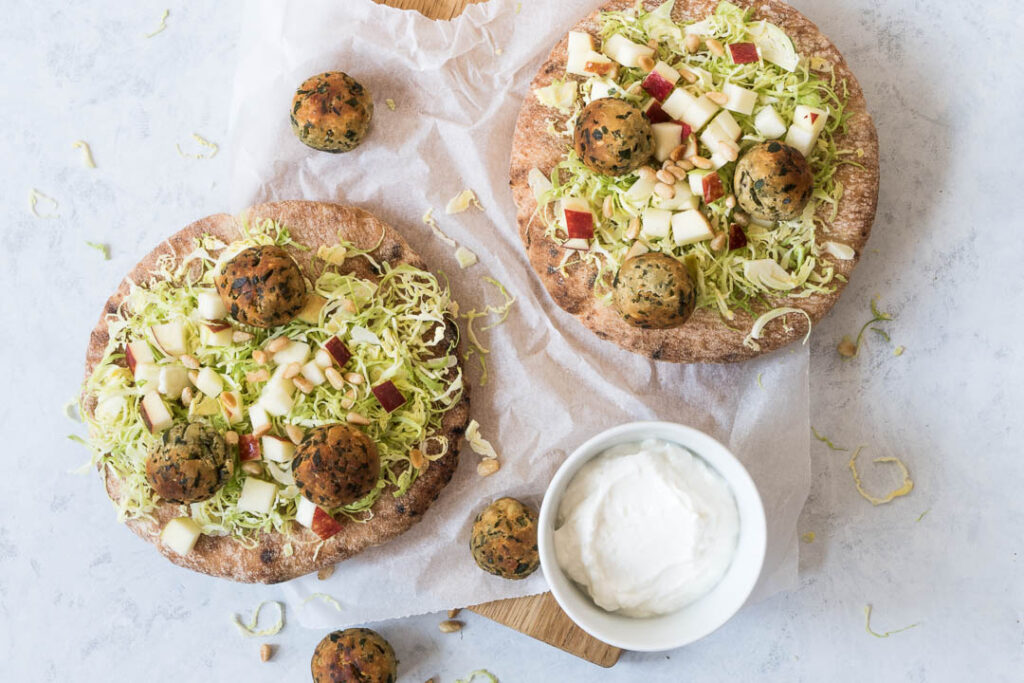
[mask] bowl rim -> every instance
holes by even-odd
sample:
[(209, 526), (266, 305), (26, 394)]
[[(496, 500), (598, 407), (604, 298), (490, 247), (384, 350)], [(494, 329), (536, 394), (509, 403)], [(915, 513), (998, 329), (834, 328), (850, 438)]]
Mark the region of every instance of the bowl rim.
[[(742, 463), (726, 446), (701, 430), (676, 422), (655, 420), (627, 422), (601, 431), (580, 444), (559, 466), (545, 491), (538, 519), (538, 546), (542, 571), (553, 595), (560, 606), (575, 624), (594, 637), (610, 645), (633, 651), (664, 651), (684, 646), (709, 635), (723, 625), (742, 608), (759, 580), (765, 557), (767, 538), (766, 518), (762, 499), (754, 481)], [(559, 504), (567, 486), (583, 464), (614, 445), (639, 441), (647, 438), (660, 438), (684, 447), (699, 457), (726, 480), (741, 512), (741, 533), (751, 534), (754, 556), (750, 558), (744, 581), (730, 593), (723, 610), (707, 620), (695, 631), (684, 635), (668, 633), (658, 638), (639, 638), (621, 635), (592, 622), (583, 610), (577, 608), (573, 601), (590, 598), (564, 574), (555, 557), (553, 536)], [(651, 619), (662, 619), (689, 610), (695, 602), (676, 612)], [(636, 618), (604, 612), (612, 617), (633, 622)], [(726, 573), (732, 573), (736, 558)], [(651, 432), (663, 433), (652, 437)]]

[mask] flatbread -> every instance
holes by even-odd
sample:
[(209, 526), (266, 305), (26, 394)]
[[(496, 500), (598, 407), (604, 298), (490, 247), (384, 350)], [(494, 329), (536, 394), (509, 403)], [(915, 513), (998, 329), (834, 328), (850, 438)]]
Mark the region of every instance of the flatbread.
[[(459, 446), (468, 420), (469, 402), (467, 388), (461, 401), (443, 415), (441, 435), (448, 437), (450, 448), (445, 456), (433, 462), (401, 498), (395, 498), (387, 488), (372, 507), (373, 517), (366, 524), (344, 521), (341, 531), (326, 541), (317, 553), (320, 537), (295, 523), (290, 534), (260, 533), (257, 546), (248, 549), (229, 537), (201, 536), (193, 552), (180, 556), (161, 544), (159, 533), (166, 521), (180, 515), (180, 505), (161, 503), (154, 512), (155, 521), (139, 519), (126, 522), (136, 534), (157, 546), (160, 552), (175, 564), (204, 573), (244, 582), (276, 583), (301, 576), (344, 560), (371, 546), (379, 545), (403, 533), (420, 519), (451, 478), (457, 465)], [(129, 281), (147, 282), (159, 256), (170, 253), (180, 257), (194, 249), (194, 238), (208, 233), (228, 242), (238, 239), (238, 226), (243, 219), (251, 223), (270, 218), (287, 226), (296, 242), (313, 248), (307, 252), (286, 248), (307, 275), (320, 272), (311, 259), (318, 245), (335, 245), (339, 236), (364, 250), (372, 247), (385, 235), (371, 256), (394, 265), (405, 263), (426, 270), (426, 266), (399, 233), (368, 212), (356, 208), (310, 201), (286, 201), (253, 206), (237, 218), (224, 213), (207, 217), (184, 228), (146, 256), (127, 276), (107, 302), (90, 340), (86, 358), (86, 378), (103, 357), (108, 338), (107, 315), (115, 313), (129, 291)], [(363, 277), (376, 278), (365, 259), (348, 259), (342, 268)], [(113, 500), (119, 500), (120, 482), (109, 469), (104, 470), (106, 490)], [(292, 555), (285, 556), (284, 544), (291, 543)], [(451, 323), (448, 334), (458, 334)]]
[[(624, 322), (613, 307), (600, 305), (591, 291), (597, 269), (579, 264), (566, 269), (565, 277), (557, 270), (564, 251), (546, 236), (543, 224), (536, 216), (537, 204), (527, 181), (528, 172), (535, 167), (548, 174), (565, 153), (566, 139), (557, 139), (548, 132), (549, 119), (564, 123), (567, 116), (541, 104), (532, 91), (566, 77), (567, 38), (563, 38), (553, 49), (535, 77), (516, 123), (510, 169), (510, 182), (516, 206), (520, 235), (532, 266), (556, 303), (601, 337), (631, 351), (656, 359), (677, 362), (730, 362), (741, 361), (778, 348), (806, 335), (808, 321), (802, 316), (791, 315), (768, 324), (758, 342), (760, 351), (745, 346), (743, 341), (752, 327), (753, 317), (740, 311), (728, 327), (715, 310), (700, 309), (681, 327), (665, 330), (644, 330)], [(822, 256), (833, 263), (836, 273), (849, 278), (869, 235), (877, 206), (879, 167), (877, 136), (860, 87), (838, 49), (802, 13), (777, 0), (732, 0), (741, 7), (756, 5), (754, 17), (775, 23), (791, 37), (802, 56), (824, 58), (834, 65), (837, 79), (847, 83), (848, 133), (835, 139), (839, 147), (863, 152), (856, 160), (863, 168), (843, 164), (835, 175), (845, 188), (836, 217), (819, 239), (845, 243), (857, 250), (856, 258), (844, 261)], [(837, 301), (845, 284), (837, 278), (834, 293), (798, 298), (772, 298), (773, 306), (793, 306), (804, 310), (817, 323)], [(677, 21), (702, 19), (714, 11), (718, 0), (676, 0), (672, 17)], [(599, 35), (599, 12), (622, 10), (635, 6), (634, 0), (613, 0), (569, 29)], [(659, 6), (663, 0), (644, 0), (647, 10)]]

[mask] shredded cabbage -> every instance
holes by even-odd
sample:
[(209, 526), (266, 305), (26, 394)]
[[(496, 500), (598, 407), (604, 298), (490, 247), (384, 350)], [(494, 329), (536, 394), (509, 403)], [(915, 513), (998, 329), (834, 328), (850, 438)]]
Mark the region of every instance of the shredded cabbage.
[(90, 241), (85, 241), (86, 245), (100, 252), (104, 260), (110, 260), (110, 249), (109, 245), (103, 243), (99, 243)]
[(343, 608), (339, 602), (331, 595), (324, 593), (317, 592), (311, 594), (302, 601), (303, 606), (304, 605), (315, 599), (319, 600), (339, 611), (343, 611)]
[(50, 205), (52, 211), (56, 211), (59, 207), (59, 202), (55, 199), (33, 188), (29, 193), (29, 210), (35, 217), (43, 219), (52, 219), (59, 218), (59, 214), (55, 213), (40, 213), (38, 206), (40, 202)]
[(86, 167), (95, 169), (97, 167), (93, 157), (89, 143), (83, 140), (77, 140), (71, 145), (75, 149), (80, 149), (82, 152), (82, 157), (83, 163)]
[(215, 143), (208, 140), (196, 133), (192, 133), (193, 140), (201, 146), (206, 148), (210, 151), (206, 153), (201, 152), (197, 153), (192, 153), (184, 152), (180, 144), (176, 143), (176, 148), (179, 155), (186, 158), (199, 159), (210, 159), (216, 156), (219, 150), (219, 146)]
[(814, 438), (823, 443), (827, 446), (832, 450), (837, 451), (847, 451), (848, 449), (836, 446), (830, 438), (821, 434), (811, 425), (811, 430)]
[[(817, 73), (805, 60), (792, 72), (769, 62), (734, 65), (729, 57), (717, 57), (706, 51), (688, 55), (684, 46), (686, 32), (696, 32), (726, 43), (751, 42), (764, 31), (765, 22), (751, 21), (750, 11), (722, 1), (712, 15), (698, 24), (673, 22), (671, 0), (648, 12), (638, 7), (601, 14), (601, 39), (618, 34), (643, 45), (653, 38), (659, 42), (654, 59), (685, 66), (699, 77), (695, 84), (678, 84), (693, 94), (720, 89), (728, 82), (758, 94), (758, 109), (770, 104), (787, 121), (792, 121), (797, 104), (824, 109), (830, 115), (808, 160), (815, 178), (812, 199), (801, 217), (768, 227), (751, 223), (746, 230), (747, 246), (716, 253), (707, 241), (679, 246), (667, 238), (649, 240), (646, 246), (683, 260), (695, 281), (698, 307), (716, 310), (724, 320), (733, 320), (738, 309), (753, 315), (770, 307), (779, 296), (804, 298), (834, 291), (835, 267), (820, 257), (825, 250), (815, 236), (828, 231), (828, 221), (836, 215), (843, 188), (834, 175), (842, 164), (853, 164), (854, 150), (839, 149), (835, 141), (846, 129), (848, 115), (845, 111), (846, 86), (827, 63), (828, 73)], [(627, 193), (638, 179), (636, 172), (612, 178), (587, 168), (570, 147), (551, 173), (549, 188), (531, 179), (548, 237), (559, 243), (568, 238), (560, 211), (547, 212), (546, 206), (567, 197), (586, 198), (595, 209), (594, 237), (588, 251), (567, 250), (559, 267), (563, 274), (582, 263), (597, 269), (592, 291), (600, 302), (610, 306), (612, 281), (634, 242), (625, 236), (631, 221), (641, 215), (650, 200), (634, 198)], [(620, 68), (610, 94), (641, 106), (647, 96), (639, 86), (646, 73), (637, 68)], [(564, 127), (551, 132), (571, 139), (574, 122), (595, 85), (608, 79), (596, 76), (581, 84), (580, 95)], [(717, 232), (728, 231), (734, 210), (720, 200), (700, 207)], [(743, 149), (764, 140), (753, 124), (753, 116), (730, 112), (742, 131), (740, 144)], [(765, 279), (744, 266), (755, 261), (772, 261), (786, 277)], [(731, 193), (734, 161), (718, 169), (726, 195)], [(600, 210), (608, 196), (613, 198), (613, 216), (605, 218)]]
[(848, 464), (858, 493), (875, 506), (891, 502), (895, 498), (907, 495), (912, 491), (914, 483), (910, 477), (909, 470), (899, 458), (892, 456), (876, 458), (872, 461), (877, 464), (891, 463), (897, 465), (901, 473), (902, 479), (901, 485), (880, 498), (872, 495), (865, 490), (857, 467), (857, 459), (864, 446), (859, 446), (852, 454)]
[(155, 30), (149, 33), (144, 34), (144, 38), (151, 38), (164, 31), (167, 27), (166, 21), (170, 13), (169, 9), (165, 9), (162, 14), (160, 20), (159, 24)]
[(471, 672), (467, 679), (457, 679), (454, 683), (473, 683), (477, 676), (483, 677), (490, 683), (499, 683), (498, 678), (489, 671), (482, 669)]
[(878, 633), (871, 628), (870, 622), (873, 606), (869, 604), (864, 606), (865, 620), (865, 629), (869, 635), (879, 638), (887, 638), (892, 635), (898, 633), (911, 629), (919, 625), (919, 623), (915, 623), (905, 627), (882, 633)]
[(487, 375), (486, 355), (490, 353), (489, 349), (483, 346), (479, 339), (475, 325), (476, 320), (493, 315), (498, 316), (495, 320), (481, 328), (481, 332), (491, 329), (503, 323), (507, 319), (515, 299), (499, 281), (489, 277), (484, 277), (483, 280), (495, 287), (504, 298), (503, 303), (497, 306), (487, 305), (480, 311), (472, 309), (458, 316), (466, 321), (467, 349), (464, 353), (464, 359), (468, 361), (473, 355), (477, 356), (481, 365), (482, 373), (480, 382), (481, 386), (486, 385), (488, 374)]
[[(281, 631), (284, 625), (284, 607), (282, 603), (275, 601), (263, 601), (255, 609), (248, 624), (243, 624), (237, 614), (232, 617), (233, 622), (242, 634), (247, 637), (258, 637), (275, 635)], [(278, 618), (276, 622), (267, 628), (260, 630), (256, 630), (262, 608), (268, 604), (276, 606), (278, 610)]]
[[(224, 391), (236, 391), (245, 408), (258, 401), (263, 384), (249, 384), (246, 374), (259, 368), (252, 355), (273, 335), (307, 343), (314, 353), (331, 335), (340, 337), (353, 355), (344, 368), (367, 379), (351, 388), (353, 399), (324, 382), (307, 394), (297, 390), (289, 414), (273, 419), (272, 433), (283, 436), (285, 423), (307, 428), (344, 420), (349, 411), (356, 411), (371, 422), (362, 429), (376, 442), (381, 460), (381, 477), (372, 492), (359, 501), (329, 511), (361, 522), (370, 518), (369, 509), (389, 484), (395, 487), (394, 496), (402, 496), (420, 475), (407, 456), (414, 447), (435, 460), (448, 452), (447, 438), (438, 435), (443, 414), (461, 399), (464, 379), (456, 358), (457, 341), (445, 337), (451, 306), (449, 291), (430, 273), (406, 264), (395, 266), (375, 261), (368, 251), (343, 242), (347, 258), (365, 258), (379, 276), (375, 281), (326, 267), (313, 283), (313, 292), (327, 300), (316, 324), (296, 319), (271, 331), (237, 325), (252, 336), (251, 340), (218, 347), (201, 345), (197, 305), (198, 293), (211, 288), (217, 266), (250, 245), (273, 244), (307, 248), (293, 241), (287, 228), (271, 221), (241, 227), (242, 239), (229, 245), (206, 235), (198, 240), (193, 251), (178, 258), (168, 253), (160, 258), (149, 282), (131, 284), (124, 304), (106, 320), (110, 337), (102, 359), (86, 382), (81, 412), (87, 424), (93, 464), (109, 468), (122, 482), (122, 500), (117, 504), (119, 519), (150, 518), (159, 501), (145, 478), (145, 459), (157, 436), (151, 435), (140, 416), (140, 398), (154, 387), (136, 384), (124, 361), (127, 342), (149, 339), (151, 325), (174, 320), (183, 321), (191, 354), (204, 366), (216, 371), (224, 383)], [(237, 503), (245, 476), (237, 466), (226, 484), (210, 499), (190, 505), (191, 516), (207, 535), (228, 535), (251, 548), (259, 532), (286, 531), (294, 519), (299, 495), (286, 465), (271, 471), (269, 462), (254, 460), (265, 467), (265, 479), (281, 483), (274, 507), (266, 514), (238, 511)], [(248, 431), (248, 416), (232, 424), (216, 400), (205, 411), (198, 396), (188, 409), (178, 401), (165, 401), (175, 420), (193, 419), (223, 431)], [(392, 414), (381, 408), (370, 387), (390, 380), (407, 401)], [(174, 363), (151, 344), (158, 365)]]
[(471, 448), (474, 452), (487, 458), (497, 459), (498, 455), (490, 442), (482, 437), (479, 431), (479, 423), (474, 419), (468, 425), (465, 432), (465, 437)]

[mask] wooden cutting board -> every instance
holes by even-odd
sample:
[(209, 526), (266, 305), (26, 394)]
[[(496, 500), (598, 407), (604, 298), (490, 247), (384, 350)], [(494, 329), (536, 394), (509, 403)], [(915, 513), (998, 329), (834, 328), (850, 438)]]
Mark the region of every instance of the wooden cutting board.
[[(501, 600), (470, 607), (471, 611), (581, 658), (603, 667), (611, 667), (616, 663), (622, 651), (594, 638), (575, 625), (561, 609), (551, 594), (547, 593), (521, 598)], [(433, 19), (448, 20), (460, 14), (466, 5), (483, 0), (373, 0), (377, 2), (404, 9), (416, 10)]]

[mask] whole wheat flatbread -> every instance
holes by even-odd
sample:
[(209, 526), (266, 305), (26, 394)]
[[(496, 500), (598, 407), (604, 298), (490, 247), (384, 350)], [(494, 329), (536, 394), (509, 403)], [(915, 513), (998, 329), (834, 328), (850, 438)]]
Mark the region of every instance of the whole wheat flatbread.
[[(155, 544), (162, 554), (176, 564), (201, 572), (244, 582), (276, 583), (294, 578), (344, 560), (369, 547), (381, 544), (403, 533), (416, 523), (450, 480), (458, 463), (458, 449), (469, 416), (468, 389), (461, 400), (443, 416), (441, 434), (449, 438), (449, 453), (430, 464), (402, 498), (394, 498), (387, 489), (372, 507), (373, 518), (364, 524), (344, 521), (342, 530), (323, 544), (318, 553), (319, 537), (296, 523), (289, 534), (269, 533), (260, 534), (256, 548), (248, 549), (228, 537), (202, 536), (192, 552), (182, 557), (165, 547), (159, 539), (159, 531), (168, 520), (180, 515), (180, 506), (162, 502), (153, 513), (157, 521), (131, 520), (127, 524), (137, 535)], [(371, 249), (385, 235), (371, 255), (393, 265), (405, 263), (425, 270), (425, 264), (397, 232), (371, 214), (356, 208), (309, 201), (287, 201), (260, 205), (243, 212), (237, 219), (227, 214), (214, 215), (189, 225), (146, 256), (128, 275), (108, 301), (90, 340), (86, 358), (86, 378), (102, 359), (108, 339), (107, 316), (117, 311), (128, 292), (130, 281), (147, 282), (159, 256), (169, 253), (179, 257), (194, 249), (194, 238), (206, 233), (228, 242), (237, 239), (239, 220), (273, 219), (288, 227), (295, 241), (313, 248), (307, 252), (288, 249), (307, 276), (318, 272), (311, 259), (318, 245), (335, 245), (339, 236), (360, 248)], [(348, 259), (341, 269), (364, 277), (377, 278), (365, 259)], [(117, 502), (121, 482), (106, 468), (105, 483), (108, 494)], [(286, 557), (283, 547), (290, 542), (294, 553)], [(451, 323), (448, 334), (458, 334)]]
[[(751, 349), (743, 344), (754, 318), (740, 311), (728, 326), (714, 310), (700, 309), (681, 327), (665, 330), (638, 329), (624, 322), (613, 308), (598, 304), (591, 288), (597, 271), (586, 265), (573, 265), (564, 276), (557, 270), (564, 251), (545, 235), (544, 225), (536, 216), (537, 204), (526, 179), (530, 170), (536, 167), (547, 174), (562, 159), (567, 141), (553, 137), (547, 130), (551, 118), (563, 124), (567, 116), (540, 104), (532, 91), (565, 77), (568, 41), (565, 37), (555, 46), (537, 74), (521, 109), (515, 129), (510, 169), (510, 182), (516, 206), (520, 234), (532, 266), (556, 303), (600, 336), (626, 349), (659, 360), (678, 362), (736, 362), (773, 350), (806, 335), (807, 320), (794, 314), (768, 324), (758, 342), (760, 350)], [(837, 146), (862, 152), (856, 160), (863, 168), (844, 164), (835, 175), (845, 188), (836, 218), (818, 238), (847, 244), (857, 251), (855, 259), (842, 261), (822, 256), (833, 263), (836, 273), (849, 277), (868, 238), (876, 210), (879, 178), (877, 135), (861, 89), (838, 49), (802, 14), (778, 0), (732, 0), (741, 7), (755, 6), (754, 17), (775, 23), (791, 37), (802, 56), (824, 58), (834, 65), (837, 79), (846, 81), (848, 91), (847, 110), (850, 114), (847, 134), (836, 138)], [(836, 303), (845, 283), (836, 279), (834, 293), (803, 298), (772, 298), (773, 306), (792, 306), (804, 309), (815, 323)], [(714, 11), (718, 0), (676, 0), (673, 16), (676, 21), (702, 19)], [(599, 11), (623, 10), (635, 5), (634, 0), (613, 0), (570, 29), (599, 35)], [(651, 10), (663, 0), (645, 0), (644, 6)]]

